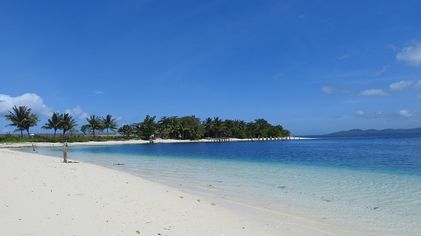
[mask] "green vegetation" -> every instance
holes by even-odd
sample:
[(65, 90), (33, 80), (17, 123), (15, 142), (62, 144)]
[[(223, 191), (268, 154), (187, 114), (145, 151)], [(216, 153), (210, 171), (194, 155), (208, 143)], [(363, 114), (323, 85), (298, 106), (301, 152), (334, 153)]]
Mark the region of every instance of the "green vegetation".
[(71, 130), (75, 128), (77, 125), (76, 121), (75, 120), (70, 114), (66, 113), (61, 116), (61, 122), (59, 126), (59, 129), (63, 130), (63, 136), (65, 136), (66, 132)]
[(77, 134), (73, 135), (66, 135), (64, 141), (63, 136), (58, 136), (54, 137), (53, 135), (35, 135), (31, 137), (26, 137), (21, 138), (18, 136), (10, 134), (8, 134), (0, 136), (0, 143), (12, 143), (35, 142), (48, 142), (57, 143), (65, 141), (69, 142), (69, 143), (73, 142), (77, 142), (100, 141), (110, 141), (121, 140), (125, 140), (129, 139), (123, 136), (96, 136), (94, 137), (90, 135)]
[(59, 113), (54, 112), (52, 115), (52, 116), (42, 128), (45, 129), (53, 129), (54, 131), (54, 136), (55, 138), (56, 134), (57, 131), (60, 127), (62, 120), (62, 118)]
[(117, 130), (118, 126), (117, 121), (112, 117), (113, 116), (108, 114), (104, 119), (103, 117), (102, 124), (102, 128), (105, 129), (106, 129), (107, 135), (109, 134), (109, 130), (113, 131)]
[(10, 112), (9, 110), (9, 114), (5, 115), (6, 120), (10, 121), (10, 126), (15, 126), (17, 131), (20, 131), (20, 135), (22, 139), (23, 137), (23, 131), (26, 130), (29, 138), (29, 131), (30, 127), (36, 126), (38, 121), (38, 116), (32, 113), (32, 110), (26, 106), (14, 106)]
[(215, 118), (208, 118), (202, 121), (194, 116), (190, 116), (178, 117), (174, 116), (170, 117), (163, 117), (157, 122), (155, 121), (156, 117), (147, 115), (143, 122), (122, 126), (118, 131), (123, 137), (136, 137), (147, 140), (147, 139), (160, 138), (166, 139), (170, 138), (175, 139), (187, 139), (194, 140), (204, 138), (256, 138), (279, 137), (285, 137), (290, 135), (290, 132), (279, 125), (272, 125), (263, 119), (257, 119), (252, 122), (247, 122), (239, 120), (223, 120), (217, 117)]
[(54, 112), (52, 116), (42, 128), (47, 129), (53, 129), (54, 131), (54, 137), (55, 139), (57, 130), (62, 130), (63, 134), (64, 137), (66, 133), (66, 132), (73, 129), (77, 126), (77, 124), (75, 120), (71, 115), (67, 113), (61, 114)]
[(100, 131), (104, 129), (103, 127), (102, 120), (101, 118), (95, 115), (91, 115), (90, 117), (85, 120), (89, 123), (83, 126), (82, 125), (82, 129), (91, 133), (92, 133), (92, 136), (95, 137), (96, 131)]
[[(155, 116), (147, 115), (142, 122), (122, 125), (119, 129), (116, 119), (109, 114), (104, 117), (92, 115), (86, 119), (87, 123), (81, 126), (80, 130), (83, 134), (78, 133), (76, 129), (77, 124), (75, 119), (71, 115), (67, 113), (62, 114), (55, 112), (42, 128), (53, 130), (53, 135), (35, 135), (30, 138), (29, 131), (30, 127), (36, 126), (38, 120), (38, 116), (32, 113), (31, 109), (26, 106), (15, 107), (4, 117), (9, 121), (11, 126), (15, 126), (17, 131), (21, 132), (20, 137), (9, 135), (0, 136), (0, 142), (61, 142), (65, 140), (69, 142), (103, 141), (112, 140), (121, 140), (137, 138), (147, 140), (158, 138), (167, 139), (172, 139), (195, 140), (203, 138), (213, 138), (217, 139), (234, 138), (265, 138), (286, 137), (290, 135), (289, 131), (284, 129), (281, 125), (272, 125), (264, 119), (257, 119), (251, 122), (247, 122), (240, 120), (221, 119), (217, 117), (213, 118), (208, 118), (203, 121), (194, 116), (185, 116), (181, 117), (173, 116), (167, 117), (166, 115), (157, 121)], [(28, 137), (24, 139), (23, 134), (24, 129), (28, 132)], [(56, 136), (58, 130), (62, 131), (61, 137)], [(106, 130), (106, 135), (101, 135), (104, 130)], [(110, 130), (115, 135), (109, 135)], [(118, 131), (116, 136), (114, 131)]]

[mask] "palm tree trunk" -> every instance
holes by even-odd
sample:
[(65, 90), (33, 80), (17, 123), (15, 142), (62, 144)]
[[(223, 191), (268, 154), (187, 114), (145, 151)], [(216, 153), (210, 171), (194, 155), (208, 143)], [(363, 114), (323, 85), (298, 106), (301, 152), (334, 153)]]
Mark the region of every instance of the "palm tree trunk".
[(29, 129), (30, 128), (26, 129), (28, 136), (29, 138), (30, 136)]
[(54, 129), (54, 139), (56, 136), (57, 129)]
[(23, 138), (23, 130), (20, 130), (21, 134), (20, 135), (21, 138)]
[(67, 142), (64, 142), (63, 149), (63, 162), (65, 163), (69, 162), (67, 160)]

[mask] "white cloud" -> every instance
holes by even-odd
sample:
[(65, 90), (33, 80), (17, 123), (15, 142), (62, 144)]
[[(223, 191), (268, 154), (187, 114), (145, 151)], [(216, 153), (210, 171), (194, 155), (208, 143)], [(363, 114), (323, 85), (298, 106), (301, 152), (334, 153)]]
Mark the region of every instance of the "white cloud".
[(403, 117), (408, 118), (413, 116), (413, 114), (412, 114), (407, 110), (404, 109), (399, 111), (399, 115)]
[(421, 88), (421, 80), (420, 80), (415, 84), (415, 88)]
[(416, 66), (421, 65), (421, 43), (415, 43), (402, 49), (396, 56), (397, 60), (402, 61), (403, 61), (410, 64), (411, 65)]
[(95, 90), (93, 93), (96, 95), (100, 95), (104, 94), (104, 92), (100, 90)]
[(80, 106), (77, 106), (71, 109), (67, 109), (66, 108), (65, 113), (68, 113), (73, 116), (80, 119), (85, 119), (89, 117), (89, 114), (83, 111)]
[(38, 95), (34, 93), (25, 93), (21, 95), (13, 97), (13, 96), (2, 94), (0, 94), (0, 114), (5, 114), (10, 110), (11, 110), (13, 106), (27, 106), (32, 109), (33, 112), (40, 115), (46, 116), (50, 116), (52, 112), (50, 110), (46, 104), (44, 103), (42, 98)]
[(362, 96), (384, 96), (389, 95), (381, 89), (366, 89), (368, 90), (364, 90), (359, 94)]
[(401, 80), (403, 81), (396, 82), (389, 85), (390, 90), (393, 91), (401, 91), (405, 89), (413, 84), (413, 81), (407, 81)]

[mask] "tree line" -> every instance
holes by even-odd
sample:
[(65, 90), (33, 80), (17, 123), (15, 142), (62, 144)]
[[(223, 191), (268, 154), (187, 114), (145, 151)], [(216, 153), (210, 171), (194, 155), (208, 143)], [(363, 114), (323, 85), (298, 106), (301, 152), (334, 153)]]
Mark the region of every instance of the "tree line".
[[(184, 116), (180, 117), (174, 116), (165, 116), (157, 120), (155, 116), (147, 115), (143, 121), (136, 123), (123, 125), (119, 127), (116, 119), (111, 115), (102, 116), (92, 115), (86, 118), (86, 123), (80, 127), (80, 131), (85, 135), (92, 135), (93, 138), (100, 132), (104, 132), (108, 135), (110, 131), (113, 133), (118, 132), (118, 134), (126, 138), (140, 138), (146, 140), (158, 138), (167, 139), (188, 139), (192, 140), (204, 138), (252, 138), (285, 137), (291, 133), (280, 125), (273, 125), (264, 119), (257, 119), (251, 122), (246, 122), (241, 120), (221, 119), (217, 117), (202, 120), (194, 116)], [(28, 106), (14, 106), (5, 117), (10, 123), (9, 125), (16, 127), (16, 131), (20, 131), (20, 136), (23, 137), (23, 132), (26, 131), (29, 137), (31, 127), (38, 126), (39, 118)], [(63, 137), (71, 131), (75, 131), (78, 124), (71, 114), (54, 112), (41, 128), (53, 130), (54, 138), (59, 130)]]
[(190, 139), (192, 140), (204, 138), (256, 138), (279, 137), (285, 137), (290, 135), (289, 131), (285, 129), (280, 125), (273, 125), (264, 119), (257, 119), (251, 122), (247, 122), (240, 120), (235, 120), (227, 119), (223, 120), (217, 117), (213, 118), (208, 118), (202, 121), (198, 118), (194, 116), (186, 116), (180, 117), (174, 116), (168, 117), (164, 116), (157, 121), (155, 116), (150, 116), (148, 114), (142, 122), (122, 126), (117, 130), (120, 134), (128, 138), (133, 137), (139, 137), (142, 139), (151, 139), (155, 138), (170, 139)]

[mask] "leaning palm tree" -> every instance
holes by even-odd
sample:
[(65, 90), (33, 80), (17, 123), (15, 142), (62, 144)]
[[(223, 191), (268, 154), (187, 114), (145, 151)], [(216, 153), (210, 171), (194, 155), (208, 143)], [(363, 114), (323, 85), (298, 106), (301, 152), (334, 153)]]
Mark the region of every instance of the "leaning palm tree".
[(82, 132), (85, 136), (86, 134), (91, 132), (91, 130), (88, 124), (84, 124), (86, 125), (82, 125), (80, 129), (81, 133)]
[(106, 129), (107, 135), (109, 134), (109, 130), (114, 131), (116, 130), (118, 125), (116, 119), (115, 119), (110, 115), (108, 114), (102, 121), (102, 128)]
[(76, 127), (77, 124), (75, 119), (68, 113), (64, 113), (62, 116), (62, 120), (60, 125), (60, 129), (64, 130), (63, 131), (63, 136), (65, 136), (66, 132)]
[(86, 127), (84, 126), (86, 129), (91, 131), (93, 136), (95, 137), (95, 131), (98, 130), (102, 130), (103, 128), (102, 123), (102, 119), (99, 117), (95, 115), (91, 115), (90, 117), (86, 119), (88, 123), (87, 125), (86, 123)]
[(42, 125), (42, 128), (47, 129), (53, 129), (54, 131), (54, 137), (56, 137), (56, 133), (58, 129), (60, 129), (61, 124), (63, 116), (56, 112), (54, 112), (51, 117), (43, 127)]
[(30, 127), (36, 126), (36, 125), (38, 121), (38, 116), (35, 114), (33, 114), (31, 108), (30, 108), (26, 106), (14, 106), (10, 112), (9, 110), (9, 114), (5, 115), (6, 119), (12, 123), (8, 124), (11, 126), (15, 126), (17, 131), (18, 129), (20, 132), (20, 136), (23, 137), (23, 131), (26, 130), (28, 134), (28, 138), (29, 136), (29, 131)]

